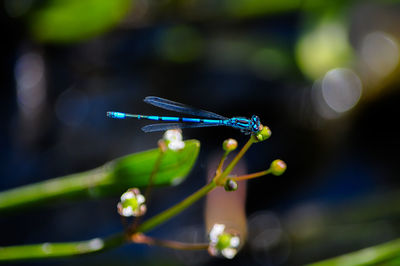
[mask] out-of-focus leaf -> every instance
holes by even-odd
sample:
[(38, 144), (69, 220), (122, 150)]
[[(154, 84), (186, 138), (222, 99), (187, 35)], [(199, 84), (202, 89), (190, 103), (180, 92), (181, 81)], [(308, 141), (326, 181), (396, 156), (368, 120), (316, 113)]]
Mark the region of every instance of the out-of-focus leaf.
[[(5, 191), (0, 193), (0, 212), (15, 210), (19, 208), (25, 208), (32, 205), (51, 202), (55, 200), (70, 199), (80, 197), (98, 198), (110, 195), (119, 195), (128, 188), (135, 187), (145, 187), (149, 185), (151, 176), (157, 162), (160, 158), (160, 152), (158, 148), (133, 154), (111, 161), (98, 168), (84, 172), (57, 178)], [(184, 148), (178, 151), (167, 150), (162, 156), (155, 175), (153, 176), (152, 185), (159, 186), (177, 185), (182, 182), (192, 168), (195, 162), (199, 152), (200, 144), (198, 140), (186, 140)]]
[(116, 234), (106, 238), (95, 238), (90, 240), (75, 242), (53, 243), (46, 242), (46, 243), (12, 246), (0, 247), (0, 263), (8, 262), (25, 261), (23, 260), (30, 261), (40, 259), (45, 259), (65, 257), (74, 256), (98, 252), (118, 246), (126, 242), (126, 238), (124, 234)]
[(399, 260), (400, 240), (396, 239), (389, 242), (370, 247), (329, 259), (314, 263), (310, 264), (310, 266), (334, 266), (339, 265), (344, 266), (367, 265), (398, 265)]
[(119, 22), (130, 9), (132, 0), (114, 0), (110, 1), (94, 0), (54, 0), (52, 1), (46, 1), (46, 4), (32, 14), (29, 25), (33, 36), (40, 41), (45, 42), (74, 42), (90, 38), (98, 35), (106, 31)]
[[(184, 178), (192, 168), (199, 152), (200, 144), (198, 140), (186, 140), (184, 149), (177, 151), (168, 149), (163, 156), (157, 173), (153, 181), (153, 185), (159, 186), (168, 185), (176, 185), (182, 182)], [(125, 186), (144, 187), (149, 185), (150, 176), (160, 152), (156, 149), (125, 156), (112, 162), (111, 162), (113, 169), (113, 178), (119, 183), (125, 184)]]

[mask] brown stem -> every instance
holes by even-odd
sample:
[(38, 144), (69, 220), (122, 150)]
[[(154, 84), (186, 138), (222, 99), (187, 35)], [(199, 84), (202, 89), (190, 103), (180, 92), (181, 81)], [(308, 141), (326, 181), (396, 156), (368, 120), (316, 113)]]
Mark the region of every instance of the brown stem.
[(135, 243), (139, 243), (151, 245), (155, 245), (164, 247), (169, 248), (181, 250), (206, 250), (208, 247), (208, 243), (187, 243), (175, 241), (167, 240), (163, 240), (150, 237), (140, 233), (136, 233), (131, 236), (131, 241)]
[[(155, 163), (152, 171), (149, 178), (149, 183), (145, 190), (144, 197), (146, 199), (146, 203), (148, 206), (150, 195), (155, 178), (156, 175), (159, 170), (162, 158), (165, 153), (166, 148), (165, 143), (162, 139), (158, 143), (159, 150), (160, 152)], [(135, 230), (139, 224), (142, 216), (140, 216), (135, 219), (129, 231), (131, 232), (135, 231)]]

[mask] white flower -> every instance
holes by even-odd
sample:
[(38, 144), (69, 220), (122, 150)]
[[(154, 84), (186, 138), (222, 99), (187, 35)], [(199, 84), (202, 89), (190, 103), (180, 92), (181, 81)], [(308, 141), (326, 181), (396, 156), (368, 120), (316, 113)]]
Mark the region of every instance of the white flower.
[(185, 147), (185, 143), (181, 140), (183, 139), (182, 135), (182, 131), (179, 129), (170, 129), (172, 130), (167, 130), (164, 134), (163, 138), (166, 142), (168, 146), (168, 148), (175, 151), (183, 149)]
[(145, 197), (141, 194), (140, 193), (139, 189), (135, 188), (133, 188), (126, 191), (126, 192), (122, 194), (120, 199), (121, 199), (117, 206), (118, 212), (121, 216), (127, 217), (134, 216), (142, 216), (146, 212)]
[(210, 231), (209, 236), (210, 242), (208, 250), (211, 255), (216, 256), (222, 255), (226, 258), (231, 259), (237, 254), (240, 244), (240, 239), (239, 237), (225, 231), (226, 226), (223, 224), (215, 224)]

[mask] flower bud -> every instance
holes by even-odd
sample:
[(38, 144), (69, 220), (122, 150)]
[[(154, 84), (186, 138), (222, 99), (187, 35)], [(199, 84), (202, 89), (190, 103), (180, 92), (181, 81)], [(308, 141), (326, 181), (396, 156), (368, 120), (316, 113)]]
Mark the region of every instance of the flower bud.
[(237, 148), (238, 144), (236, 140), (231, 138), (227, 139), (223, 142), (223, 149), (228, 152), (234, 151)]
[(282, 175), (285, 171), (287, 167), (286, 163), (284, 161), (277, 159), (272, 162), (270, 166), (271, 173), (276, 176), (278, 176)]
[(142, 216), (146, 212), (145, 197), (141, 194), (140, 193), (139, 189), (135, 188), (133, 188), (126, 191), (126, 192), (121, 195), (121, 201), (119, 202), (117, 206), (118, 212), (121, 216), (127, 217), (134, 216)]
[(236, 191), (238, 189), (238, 185), (236, 181), (229, 178), (228, 178), (225, 183), (224, 187), (225, 191)]
[(272, 133), (268, 126), (262, 126), (262, 129), (253, 136), (255, 137), (257, 141), (263, 141), (267, 139), (271, 136)]

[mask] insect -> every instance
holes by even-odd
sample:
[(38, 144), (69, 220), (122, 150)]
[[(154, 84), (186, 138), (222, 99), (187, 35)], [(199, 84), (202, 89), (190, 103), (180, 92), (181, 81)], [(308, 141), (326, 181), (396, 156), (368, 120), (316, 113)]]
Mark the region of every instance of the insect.
[(141, 129), (145, 132), (163, 131), (166, 130), (180, 128), (192, 128), (218, 126), (227, 126), (238, 129), (245, 134), (257, 134), (262, 128), (259, 117), (254, 114), (250, 119), (242, 117), (236, 117), (228, 118), (215, 113), (199, 109), (173, 101), (153, 96), (149, 96), (144, 99), (146, 103), (168, 110), (191, 115), (196, 117), (194, 118), (178, 117), (131, 114), (112, 111), (107, 112), (107, 117), (118, 119), (123, 119), (130, 118), (172, 122), (175, 123), (163, 123), (146, 125)]

